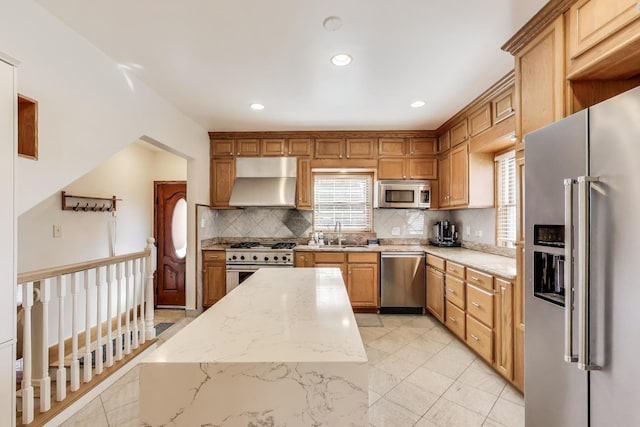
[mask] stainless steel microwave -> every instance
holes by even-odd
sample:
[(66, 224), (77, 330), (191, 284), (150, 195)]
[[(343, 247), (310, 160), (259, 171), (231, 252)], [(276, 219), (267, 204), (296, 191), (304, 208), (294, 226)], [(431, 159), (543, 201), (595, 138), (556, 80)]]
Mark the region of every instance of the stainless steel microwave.
[(425, 209), (430, 207), (431, 192), (429, 181), (406, 180), (385, 180), (379, 181), (378, 196), (378, 206), (381, 208), (408, 208)]

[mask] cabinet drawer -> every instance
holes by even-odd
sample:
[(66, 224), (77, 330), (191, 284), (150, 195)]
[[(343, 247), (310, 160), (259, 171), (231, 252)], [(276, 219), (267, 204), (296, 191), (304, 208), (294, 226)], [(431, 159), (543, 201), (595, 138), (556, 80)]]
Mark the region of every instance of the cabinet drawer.
[(465, 338), (465, 315), (464, 311), (447, 301), (446, 304), (445, 321), (445, 325), (454, 333), (464, 340)]
[(489, 291), (493, 289), (493, 276), (474, 270), (470, 268), (467, 268), (466, 273), (466, 281), (469, 283), (482, 288)]
[(447, 276), (445, 281), (446, 285), (445, 287), (446, 299), (460, 308), (464, 310), (465, 304), (465, 287), (463, 281), (452, 276)]
[(426, 263), (431, 266), (440, 270), (444, 271), (445, 269), (445, 263), (444, 259), (435, 256), (427, 253), (426, 258)]
[(341, 263), (345, 262), (345, 253), (339, 252), (314, 252), (314, 259), (315, 263)]
[(468, 345), (489, 363), (493, 363), (493, 334), (492, 330), (479, 322), (467, 314), (466, 323), (466, 341)]
[(446, 272), (450, 275), (452, 275), (461, 279), (465, 279), (465, 269), (464, 265), (458, 264), (447, 260), (446, 263)]
[(493, 328), (493, 294), (476, 287), (470, 284), (467, 284), (466, 293), (467, 293), (466, 304), (466, 312), (471, 315), (488, 326)]
[(214, 262), (218, 261), (224, 263), (225, 261), (225, 251), (221, 250), (204, 250), (203, 253), (203, 262)]
[(359, 253), (347, 253), (347, 259), (349, 263), (378, 263), (378, 253), (363, 253), (357, 252)]

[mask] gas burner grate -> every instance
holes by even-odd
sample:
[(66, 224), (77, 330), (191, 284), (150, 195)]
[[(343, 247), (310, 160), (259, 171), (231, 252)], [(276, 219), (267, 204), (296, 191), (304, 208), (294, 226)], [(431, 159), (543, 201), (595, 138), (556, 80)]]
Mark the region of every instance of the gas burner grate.
[(288, 242), (279, 242), (274, 244), (270, 247), (273, 249), (293, 249), (296, 245), (296, 243)]
[(260, 242), (241, 242), (239, 243), (235, 243), (230, 246), (230, 248), (236, 249), (240, 248), (243, 249), (247, 249), (255, 247), (260, 246)]

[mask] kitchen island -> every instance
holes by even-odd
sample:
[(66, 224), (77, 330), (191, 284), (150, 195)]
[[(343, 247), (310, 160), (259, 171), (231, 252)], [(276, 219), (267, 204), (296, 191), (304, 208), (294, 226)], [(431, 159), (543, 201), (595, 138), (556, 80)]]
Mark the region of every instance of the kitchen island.
[(343, 426), (368, 425), (368, 361), (339, 269), (291, 268), (261, 269), (177, 334), (142, 362), (140, 374), (140, 419), (142, 425), (212, 425), (236, 426), (256, 425)]

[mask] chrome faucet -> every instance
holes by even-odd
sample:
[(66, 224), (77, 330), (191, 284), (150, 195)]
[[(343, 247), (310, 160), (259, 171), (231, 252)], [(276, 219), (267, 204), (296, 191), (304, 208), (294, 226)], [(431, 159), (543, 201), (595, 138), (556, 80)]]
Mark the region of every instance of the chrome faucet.
[(334, 232), (338, 232), (337, 245), (340, 246), (342, 245), (344, 240), (342, 236), (342, 226), (340, 221), (338, 220), (335, 225), (334, 229)]

